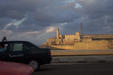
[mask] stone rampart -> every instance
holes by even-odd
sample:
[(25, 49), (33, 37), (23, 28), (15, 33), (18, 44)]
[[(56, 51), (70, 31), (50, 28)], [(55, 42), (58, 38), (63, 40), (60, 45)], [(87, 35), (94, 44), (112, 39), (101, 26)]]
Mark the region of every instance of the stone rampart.
[(109, 41), (105, 40), (101, 40), (103, 41), (91, 41), (85, 42), (87, 41), (83, 42), (75, 42), (75, 44), (73, 45), (52, 45), (50, 46), (58, 49), (64, 49), (77, 50), (105, 50), (110, 49), (110, 48), (113, 44), (110, 44)]

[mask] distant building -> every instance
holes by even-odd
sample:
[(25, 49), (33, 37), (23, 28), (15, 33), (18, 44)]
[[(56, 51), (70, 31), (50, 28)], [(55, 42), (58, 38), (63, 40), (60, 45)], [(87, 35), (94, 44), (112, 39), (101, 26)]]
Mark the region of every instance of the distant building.
[(85, 49), (89, 50), (88, 49), (94, 50), (103, 49), (101, 50), (106, 49), (113, 49), (113, 34), (82, 34), (79, 32), (74, 33), (76, 34), (69, 35), (65, 35), (59, 34), (59, 28), (57, 28), (56, 31), (56, 37), (50, 38), (44, 43), (43, 43), (42, 47), (48, 47), (54, 49), (65, 49), (78, 50)]

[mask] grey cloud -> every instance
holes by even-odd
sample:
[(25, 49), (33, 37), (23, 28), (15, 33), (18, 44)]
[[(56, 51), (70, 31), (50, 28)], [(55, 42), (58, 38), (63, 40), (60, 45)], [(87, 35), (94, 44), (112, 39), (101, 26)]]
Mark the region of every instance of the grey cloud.
[[(113, 29), (112, 31), (113, 25), (113, 0), (0, 0), (0, 29), (2, 29), (9, 23), (13, 20), (20, 20), (26, 16), (24, 15), (28, 15), (27, 20), (20, 24), (18, 28), (17, 28), (14, 26), (8, 27), (8, 30), (10, 30), (14, 33), (8, 36), (14, 36), (11, 38), (15, 39), (19, 39), (24, 38), (26, 41), (26, 39), (25, 35), (22, 34), (26, 32), (41, 31), (41, 34), (37, 34), (37, 37), (38, 38), (34, 38), (35, 35), (27, 35), (27, 40), (32, 40), (30, 41), (36, 42), (33, 40), (41, 40), (40, 43), (43, 40), (47, 39), (49, 34), (44, 33), (44, 30), (49, 26), (58, 26), (62, 27), (60, 28), (62, 32), (73, 33), (73, 35), (76, 31), (80, 31), (80, 23), (83, 22), (84, 28), (84, 33), (113, 33)], [(75, 8), (75, 4), (77, 3), (79, 4), (83, 7), (79, 8)], [(57, 25), (63, 23), (68, 23), (64, 25)], [(51, 33), (50, 37), (51, 36), (54, 36), (55, 33)], [(19, 34), (19, 38), (15, 38), (18, 37), (14, 34)], [(39, 42), (38, 44), (40, 44)], [(38, 37), (39, 36), (41, 37)], [(42, 38), (44, 39), (41, 39)]]

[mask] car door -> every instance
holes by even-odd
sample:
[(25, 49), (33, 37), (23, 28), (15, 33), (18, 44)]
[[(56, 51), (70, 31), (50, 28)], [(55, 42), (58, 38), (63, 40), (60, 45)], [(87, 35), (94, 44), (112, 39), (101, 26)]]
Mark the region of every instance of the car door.
[(31, 58), (32, 60), (33, 57), (36, 58), (34, 55), (35, 49), (36, 51), (35, 46), (28, 42), (26, 42), (25, 44), (24, 42), (24, 48), (26, 60), (27, 59)]
[(8, 43), (0, 43), (0, 45), (3, 47), (1, 48), (0, 46), (0, 49), (3, 49), (1, 50), (0, 51), (0, 60), (7, 61), (9, 60), (8, 55), (9, 51), (9, 47)]
[(40, 55), (38, 54), (40, 54), (38, 50), (39, 48), (32, 44), (33, 43), (26, 42), (25, 44), (24, 42), (24, 46), (25, 56), (26, 60), (31, 60), (36, 59), (36, 60), (41, 57), (39, 57)]
[(18, 62), (24, 62), (24, 56), (23, 43), (19, 43), (18, 42), (14, 43), (10, 43), (10, 47), (9, 58), (11, 61)]

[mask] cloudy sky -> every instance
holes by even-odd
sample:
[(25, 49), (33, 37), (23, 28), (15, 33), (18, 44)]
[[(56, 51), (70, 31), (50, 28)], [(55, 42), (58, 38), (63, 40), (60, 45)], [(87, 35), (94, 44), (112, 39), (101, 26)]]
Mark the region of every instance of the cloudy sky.
[(8, 40), (25, 40), (30, 41), (38, 45), (40, 45), (50, 37), (56, 36), (55, 35), (55, 28), (58, 27), (59, 27), (62, 34), (73, 34), (78, 31), (80, 31), (80, 23), (84, 24), (83, 25), (83, 33), (90, 34), (88, 33), (97, 34), (104, 34), (102, 33), (109, 34), (113, 34), (113, 0), (0, 0), (0, 41), (4, 35), (8, 37)]

